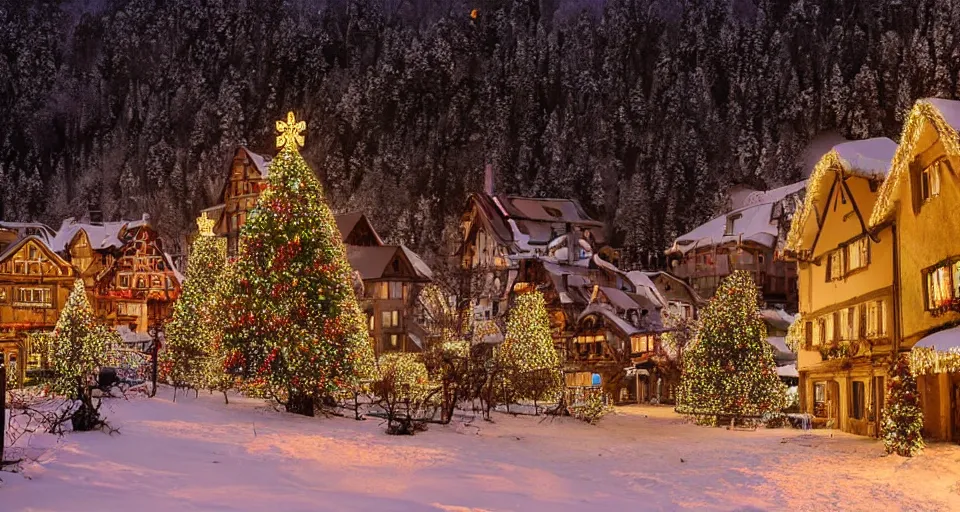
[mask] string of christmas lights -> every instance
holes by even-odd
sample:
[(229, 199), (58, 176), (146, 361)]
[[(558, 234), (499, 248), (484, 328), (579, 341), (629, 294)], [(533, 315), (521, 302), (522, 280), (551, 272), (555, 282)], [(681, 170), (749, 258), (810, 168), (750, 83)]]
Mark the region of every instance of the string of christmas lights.
[(374, 362), (364, 344), (370, 343), (364, 317), (358, 305), (351, 279), (352, 272), (333, 214), (324, 200), (322, 186), (298, 151), (306, 124), (296, 121), (291, 112), (286, 122), (278, 122), (280, 153), (270, 163), (267, 187), (241, 231), (242, 247), (236, 266), (236, 273), (225, 296), (222, 314), (225, 320), (224, 346), (232, 352), (229, 364), (250, 382), (256, 382), (268, 389), (293, 412), (312, 414), (313, 403), (318, 399), (356, 386), (362, 375), (372, 375)]
[(686, 353), (678, 394), (678, 412), (693, 415), (708, 423), (714, 423), (719, 416), (746, 417), (779, 412), (785, 406), (785, 387), (777, 376), (772, 347), (766, 341), (766, 327), (759, 310), (759, 293), (751, 275), (745, 271), (736, 271), (723, 280), (714, 297), (702, 312), (701, 325), (697, 338)]

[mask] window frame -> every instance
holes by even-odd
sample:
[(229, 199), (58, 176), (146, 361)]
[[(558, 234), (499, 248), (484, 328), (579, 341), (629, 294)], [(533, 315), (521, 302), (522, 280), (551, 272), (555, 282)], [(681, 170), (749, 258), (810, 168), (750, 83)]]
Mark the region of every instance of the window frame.
[[(956, 282), (960, 274), (960, 256), (949, 258), (922, 270), (924, 310), (929, 312), (934, 311), (944, 306), (943, 302), (951, 302), (960, 299), (960, 283)], [(934, 276), (942, 270), (944, 277), (937, 287), (942, 289), (941, 293), (934, 293), (933, 284), (936, 283)], [(933, 302), (938, 299), (933, 295), (944, 295), (939, 299), (939, 303)]]

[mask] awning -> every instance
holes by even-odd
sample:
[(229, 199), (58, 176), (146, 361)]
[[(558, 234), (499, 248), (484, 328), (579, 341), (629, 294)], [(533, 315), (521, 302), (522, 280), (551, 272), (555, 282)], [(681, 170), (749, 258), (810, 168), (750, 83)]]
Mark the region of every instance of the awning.
[(960, 350), (960, 326), (936, 332), (923, 338), (916, 343), (914, 347), (930, 348), (941, 352), (956, 351)]
[(645, 369), (633, 368), (627, 368), (627, 377), (644, 376), (648, 376), (650, 375), (649, 371)]

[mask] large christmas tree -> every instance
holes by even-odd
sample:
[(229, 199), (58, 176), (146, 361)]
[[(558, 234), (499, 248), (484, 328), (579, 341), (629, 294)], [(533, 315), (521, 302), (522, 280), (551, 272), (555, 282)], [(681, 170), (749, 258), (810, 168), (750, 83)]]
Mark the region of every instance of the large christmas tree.
[(531, 399), (537, 401), (556, 397), (562, 388), (562, 379), (559, 356), (555, 348), (550, 328), (549, 318), (542, 293), (535, 291), (519, 294), (509, 314), (503, 343), (497, 349), (497, 359), (499, 366), (505, 370), (505, 379), (509, 394), (518, 399)]
[(334, 216), (324, 200), (322, 186), (298, 151), (303, 142), (304, 121), (296, 122), (291, 112), (286, 122), (278, 122), (280, 152), (269, 166), (268, 185), (241, 231), (242, 247), (237, 263), (236, 275), (226, 296), (224, 314), (227, 323), (224, 333), (224, 344), (236, 352), (230, 362), (285, 405), (288, 411), (312, 416), (316, 401), (353, 386), (362, 370), (372, 364), (361, 344), (369, 343), (367, 329), (352, 287), (351, 270)]
[(217, 309), (219, 305), (219, 296), (222, 291), (226, 256), (226, 240), (215, 236), (212, 230), (213, 220), (204, 215), (198, 219), (199, 235), (192, 245), (182, 295), (175, 304), (173, 316), (166, 328), (167, 345), (162, 355), (161, 365), (165, 375), (175, 386), (196, 389), (205, 388), (222, 390), (225, 373), (220, 349), (221, 324)]
[(62, 310), (51, 339), (53, 363), (55, 372), (54, 389), (56, 393), (79, 403), (71, 418), (74, 430), (90, 430), (102, 424), (97, 406), (93, 403), (92, 390), (96, 382), (97, 373), (107, 350), (109, 341), (117, 336), (116, 332), (97, 324), (87, 297), (82, 279), (77, 279), (70, 295)]
[(922, 437), (923, 419), (916, 379), (911, 370), (907, 354), (903, 354), (896, 358), (890, 367), (887, 401), (882, 423), (882, 438), (887, 452), (907, 457), (911, 457), (922, 451), (924, 444)]
[(736, 271), (724, 280), (702, 314), (700, 329), (696, 339), (685, 355), (677, 406), (679, 412), (696, 416), (701, 421), (712, 423), (723, 417), (739, 419), (780, 411), (785, 404), (785, 388), (777, 376), (772, 347), (766, 340), (766, 327), (759, 313), (759, 293), (751, 275), (744, 271)]

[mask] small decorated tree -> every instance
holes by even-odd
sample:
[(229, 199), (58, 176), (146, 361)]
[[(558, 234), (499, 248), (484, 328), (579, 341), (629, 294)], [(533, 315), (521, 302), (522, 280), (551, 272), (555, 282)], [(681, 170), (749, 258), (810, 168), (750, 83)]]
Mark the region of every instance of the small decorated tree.
[(219, 298), (223, 285), (226, 251), (225, 239), (214, 236), (212, 229), (213, 221), (204, 214), (198, 219), (199, 235), (192, 245), (182, 295), (175, 304), (172, 318), (166, 328), (167, 345), (162, 355), (161, 365), (166, 376), (175, 387), (216, 389), (225, 392), (222, 383), (224, 373), (222, 352), (219, 348), (222, 335), (218, 312)]
[(519, 294), (513, 307), (510, 311), (503, 343), (497, 349), (497, 362), (504, 371), (508, 394), (517, 399), (531, 399), (535, 402), (556, 398), (562, 390), (562, 376), (559, 356), (554, 345), (544, 298), (541, 292), (535, 291)]
[(296, 122), (291, 112), (286, 122), (278, 122), (280, 153), (270, 163), (267, 189), (260, 196), (241, 233), (241, 249), (233, 278), (224, 302), (224, 344), (232, 353), (229, 364), (282, 403), (291, 412), (312, 416), (316, 404), (354, 386), (370, 353), (362, 344), (369, 343), (365, 319), (358, 306), (353, 287), (352, 273), (335, 219), (324, 199), (321, 184), (298, 151), (303, 142), (304, 121)]
[(758, 417), (771, 413), (779, 413), (785, 404), (785, 387), (777, 376), (772, 346), (766, 342), (766, 327), (759, 313), (759, 294), (751, 275), (744, 271), (736, 271), (725, 279), (703, 312), (697, 338), (685, 355), (677, 406), (678, 412), (695, 416), (701, 422), (715, 424), (720, 418), (729, 418), (734, 421), (749, 417)]
[(377, 363), (378, 375), (372, 384), (372, 390), (377, 399), (377, 404), (383, 409), (387, 425), (387, 433), (395, 435), (412, 435), (419, 431), (425, 430), (427, 422), (433, 419), (439, 407), (440, 388), (430, 381), (426, 366), (417, 354), (407, 353), (389, 353), (381, 356)]
[(922, 437), (923, 419), (916, 379), (910, 368), (910, 362), (907, 354), (901, 354), (892, 364), (890, 368), (887, 401), (882, 424), (882, 437), (887, 453), (894, 453), (906, 457), (911, 457), (922, 451), (924, 444)]
[(78, 403), (71, 417), (73, 429), (77, 431), (86, 431), (96, 429), (103, 424), (99, 414), (99, 406), (94, 404), (92, 393), (102, 359), (106, 353), (108, 340), (115, 336), (115, 332), (95, 323), (93, 312), (86, 295), (82, 279), (77, 279), (73, 289), (61, 313), (51, 339), (55, 377), (53, 388), (56, 393)]

